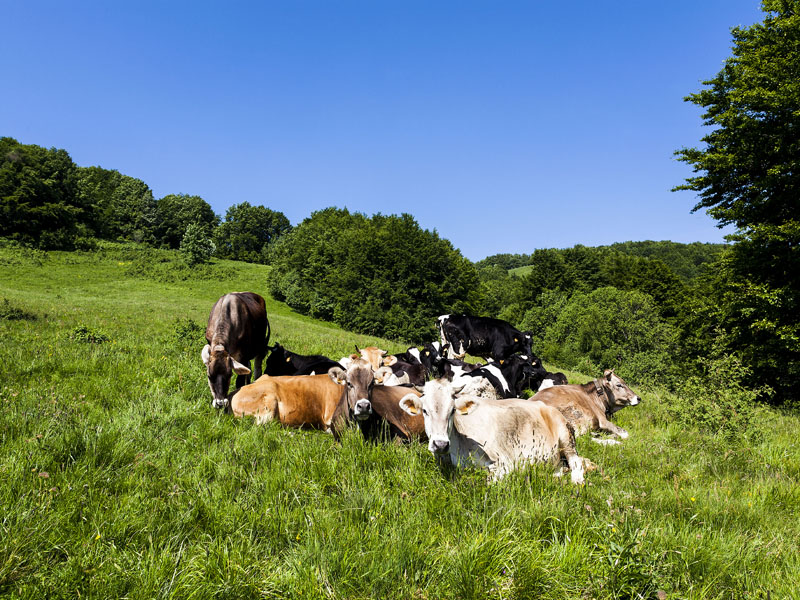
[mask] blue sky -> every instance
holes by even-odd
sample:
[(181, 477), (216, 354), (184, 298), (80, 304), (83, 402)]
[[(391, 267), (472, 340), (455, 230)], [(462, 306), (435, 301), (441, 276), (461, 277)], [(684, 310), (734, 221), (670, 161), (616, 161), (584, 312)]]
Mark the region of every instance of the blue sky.
[(718, 72), (731, 49), (730, 27), (764, 20), (758, 0), (672, 0), (668, 2), (417, 1), (155, 2), (84, 2), (0, 0), (0, 133), (26, 143), (66, 149), (80, 166), (100, 165), (144, 180), (158, 198), (174, 192), (201, 195), (222, 216), (228, 206), (245, 200), (283, 212), (295, 224), (322, 207), (337, 206), (369, 214), (410, 212), (424, 228), (435, 229), (473, 261), (499, 252), (528, 253), (537, 248), (605, 244), (627, 240), (722, 241), (724, 234), (704, 212), (689, 214), (696, 201), (692, 192), (669, 192), (692, 171), (672, 157), (676, 148), (698, 145), (703, 132), (700, 109), (681, 100)]

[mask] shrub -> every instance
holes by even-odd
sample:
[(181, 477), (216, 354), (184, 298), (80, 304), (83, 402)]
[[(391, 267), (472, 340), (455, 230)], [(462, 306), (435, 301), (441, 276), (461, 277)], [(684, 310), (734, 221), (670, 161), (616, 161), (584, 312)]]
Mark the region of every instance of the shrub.
[(189, 265), (205, 264), (209, 261), (215, 250), (215, 244), (208, 235), (205, 228), (201, 225), (194, 223), (187, 226), (185, 233), (181, 242), (180, 249)]
[(0, 320), (35, 320), (37, 316), (18, 307), (13, 304), (5, 297), (0, 305)]
[(79, 325), (72, 330), (68, 338), (74, 341), (83, 343), (100, 344), (109, 341), (110, 338), (102, 332), (92, 329), (85, 325)]
[(761, 433), (757, 428), (755, 417), (759, 409), (757, 399), (759, 395), (770, 393), (766, 388), (751, 390), (744, 387), (742, 383), (747, 383), (751, 373), (736, 356), (726, 354), (699, 361), (703, 369), (700, 375), (690, 377), (677, 389), (676, 397), (669, 405), (668, 410), (675, 420), (684, 425), (708, 433), (722, 436), (726, 438), (734, 438), (746, 435), (750, 437), (760, 437)]
[(174, 334), (177, 341), (185, 346), (191, 346), (198, 345), (200, 341), (205, 341), (205, 327), (193, 320), (188, 318), (177, 318), (174, 323)]

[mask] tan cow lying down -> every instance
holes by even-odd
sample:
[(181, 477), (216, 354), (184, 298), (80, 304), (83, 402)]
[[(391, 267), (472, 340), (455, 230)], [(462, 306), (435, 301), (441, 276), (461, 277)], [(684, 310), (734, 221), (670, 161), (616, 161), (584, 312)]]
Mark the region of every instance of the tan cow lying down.
[(345, 371), (337, 367), (330, 368), (328, 374), (308, 376), (263, 376), (253, 383), (239, 389), (233, 396), (230, 403), (232, 412), (237, 416), (253, 415), (258, 423), (276, 420), (285, 426), (318, 429), (330, 432), (339, 424), (340, 420), (368, 418), (372, 412), (369, 395), (374, 382), (374, 376), (371, 366), (363, 359), (354, 359)]
[(488, 468), (496, 480), (521, 464), (532, 462), (549, 462), (556, 466), (566, 462), (571, 470), (572, 483), (584, 483), (584, 460), (577, 455), (572, 428), (557, 410), (541, 403), (522, 399), (508, 399), (492, 400), (470, 396), (456, 396), (459, 391), (445, 378), (426, 382), (422, 397), (411, 394), (404, 396), (400, 402), (401, 408), (412, 415), (423, 414), (425, 430), (429, 440), (429, 450), (437, 456), (449, 455), (453, 465), (460, 466), (474, 464)]
[[(538, 391), (531, 399), (540, 401), (559, 410), (574, 428), (577, 436), (590, 431), (600, 431), (609, 433), (623, 439), (629, 438), (628, 432), (610, 421), (610, 416), (624, 407), (637, 405), (641, 399), (611, 370), (605, 370), (603, 378), (581, 385), (564, 385), (552, 387)], [(597, 443), (606, 444), (620, 443), (614, 440), (598, 440), (593, 438)]]

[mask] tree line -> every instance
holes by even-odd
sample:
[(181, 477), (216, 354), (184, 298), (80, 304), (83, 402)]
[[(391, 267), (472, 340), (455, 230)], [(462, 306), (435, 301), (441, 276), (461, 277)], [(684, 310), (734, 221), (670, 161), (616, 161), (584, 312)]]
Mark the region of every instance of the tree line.
[(133, 241), (164, 248), (180, 248), (190, 226), (195, 238), (208, 239), (216, 257), (264, 263), (266, 247), (277, 237), (291, 229), (288, 219), (281, 213), (246, 201), (230, 206), (222, 220), (201, 196), (178, 193), (156, 199), (148, 185), (139, 179), (97, 166), (82, 167), (75, 164), (66, 150), (21, 143), (11, 137), (2, 137), (0, 144), (0, 236), (42, 249), (85, 249), (93, 247), (96, 240)]
[(411, 215), (363, 215), (335, 208), (316, 212), (293, 229), (283, 214), (244, 202), (229, 208), (223, 221), (201, 197), (176, 194), (156, 200), (145, 182), (99, 167), (76, 167), (66, 151), (23, 144), (11, 138), (0, 138), (0, 236), (44, 248), (90, 247), (94, 238), (131, 240), (170, 248), (183, 247), (193, 261), (215, 256), (272, 264), (268, 286), (272, 294), (302, 313), (329, 320), (351, 330), (412, 342), (433, 338), (435, 316), (451, 311), (497, 316), (534, 332), (536, 353), (560, 366), (592, 372), (614, 366), (631, 379), (676, 387), (683, 381), (726, 381), (733, 397), (741, 397), (740, 388), (776, 403), (795, 404), (800, 381), (800, 140), (800, 0), (763, 0), (764, 22), (733, 30), (733, 54), (703, 90), (685, 99), (704, 108), (703, 123), (711, 128), (700, 147), (677, 150), (677, 157), (694, 168), (695, 175), (675, 188), (696, 191), (700, 199), (694, 210), (704, 209), (721, 224), (737, 227), (729, 245), (626, 242), (598, 248), (540, 249), (528, 255), (499, 254), (473, 264), (437, 233), (422, 229)]

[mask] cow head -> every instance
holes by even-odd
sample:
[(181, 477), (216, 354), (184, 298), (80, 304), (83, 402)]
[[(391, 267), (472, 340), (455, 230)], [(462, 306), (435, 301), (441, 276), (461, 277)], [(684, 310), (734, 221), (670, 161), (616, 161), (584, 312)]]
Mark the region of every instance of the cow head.
[(285, 348), (278, 343), (273, 346), (269, 347), (270, 353), (266, 361), (264, 371), (266, 373), (274, 376), (286, 374), (290, 371), (285, 364), (291, 362), (291, 357)]
[(360, 356), (363, 359), (369, 363), (374, 371), (382, 366), (384, 357), (387, 353), (387, 350), (382, 350), (374, 346), (372, 346), (361, 349), (360, 350), (356, 344), (356, 351)]
[(222, 345), (218, 344), (212, 347), (207, 343), (201, 353), (201, 357), (207, 368), (208, 381), (212, 394), (212, 407), (217, 408), (224, 408), (227, 404), (227, 398), (231, 377), (234, 372), (238, 375), (247, 375), (251, 372), (249, 368), (235, 360), (225, 349)]
[(425, 367), (428, 373), (432, 373), (438, 376), (444, 375), (444, 358), (446, 351), (439, 342), (426, 342), (420, 352), (420, 361)]
[(358, 420), (366, 420), (372, 413), (372, 406), (369, 398), (375, 380), (373, 371), (369, 363), (363, 359), (357, 358), (350, 363), (346, 370), (338, 367), (332, 367), (328, 372), (331, 379), (339, 385), (344, 386), (343, 394), (345, 398), (348, 417)]
[(610, 415), (627, 406), (635, 406), (640, 402), (641, 398), (627, 386), (623, 379), (616, 375), (613, 370), (605, 370), (602, 382), (602, 386), (605, 392), (606, 400), (606, 412)]
[(466, 415), (475, 407), (475, 399), (471, 397), (456, 397), (463, 385), (454, 385), (445, 378), (426, 382), (420, 397), (413, 394), (407, 394), (399, 402), (401, 409), (413, 416), (422, 414), (429, 443), (428, 448), (434, 455), (443, 455), (448, 453), (450, 448), (450, 439), (453, 427), (453, 421), (456, 411)]

